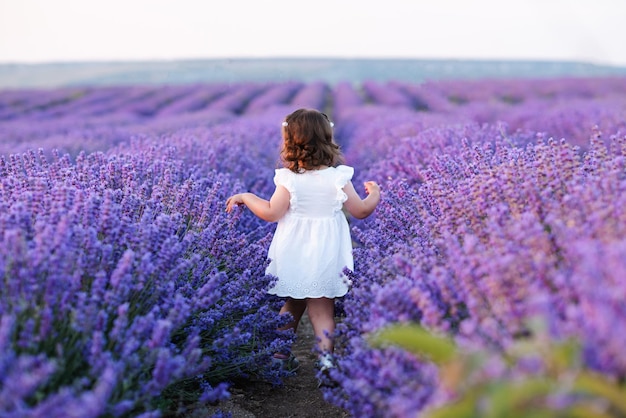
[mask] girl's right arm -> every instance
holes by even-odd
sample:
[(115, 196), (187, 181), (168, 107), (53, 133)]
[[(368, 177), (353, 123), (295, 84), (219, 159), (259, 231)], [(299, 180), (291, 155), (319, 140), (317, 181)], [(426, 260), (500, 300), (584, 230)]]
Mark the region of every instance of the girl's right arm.
[(261, 198), (251, 193), (242, 193), (234, 195), (228, 198), (226, 204), (226, 211), (230, 213), (234, 207), (243, 205), (247, 207), (258, 217), (266, 221), (272, 222), (276, 222), (286, 213), (289, 208), (290, 200), (290, 193), (284, 186), (277, 186), (275, 191), (269, 201)]
[(343, 190), (346, 194), (348, 198), (344, 203), (344, 206), (350, 215), (354, 216), (355, 218), (362, 219), (367, 217), (374, 211), (380, 200), (380, 189), (377, 183), (370, 181), (364, 183), (365, 189), (367, 196), (365, 199), (361, 199), (350, 180), (343, 188)]

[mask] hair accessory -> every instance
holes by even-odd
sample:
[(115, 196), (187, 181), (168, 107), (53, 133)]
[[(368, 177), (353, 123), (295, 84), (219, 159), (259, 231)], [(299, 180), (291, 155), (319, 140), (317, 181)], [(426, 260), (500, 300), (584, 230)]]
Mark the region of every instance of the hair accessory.
[(283, 121), (282, 124), (283, 128), (284, 127), (288, 126), (288, 122), (287, 121)]
[(334, 127), (334, 124), (325, 113), (321, 112), (320, 113), (329, 123), (331, 128)]

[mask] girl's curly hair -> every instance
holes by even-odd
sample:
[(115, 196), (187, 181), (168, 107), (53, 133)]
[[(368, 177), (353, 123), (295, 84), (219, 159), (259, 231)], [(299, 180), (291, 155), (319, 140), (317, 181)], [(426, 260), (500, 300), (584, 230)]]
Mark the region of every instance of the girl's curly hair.
[(314, 169), (320, 166), (334, 166), (344, 161), (339, 145), (334, 142), (331, 123), (327, 115), (316, 110), (308, 109), (298, 109), (286, 117), (283, 123), (283, 144), (280, 156), (285, 167), (292, 171), (297, 173), (304, 169)]

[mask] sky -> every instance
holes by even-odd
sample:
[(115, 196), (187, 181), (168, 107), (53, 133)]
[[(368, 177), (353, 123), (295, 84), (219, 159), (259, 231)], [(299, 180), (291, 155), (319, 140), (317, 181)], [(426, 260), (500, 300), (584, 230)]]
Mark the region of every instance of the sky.
[(533, 60), (586, 62), (602, 65), (626, 66), (626, 0), (318, 0), (310, 2), (287, 0), (0, 0), (0, 63), (29, 63), (83, 61), (131, 61), (217, 58), (302, 57)]

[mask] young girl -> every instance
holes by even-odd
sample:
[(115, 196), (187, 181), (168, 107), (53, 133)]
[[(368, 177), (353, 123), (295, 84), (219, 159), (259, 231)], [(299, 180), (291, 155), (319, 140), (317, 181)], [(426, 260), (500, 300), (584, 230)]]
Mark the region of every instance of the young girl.
[[(375, 182), (369, 181), (364, 184), (367, 197), (361, 200), (352, 183), (353, 168), (345, 165), (336, 165), (342, 161), (340, 149), (333, 139), (332, 124), (324, 113), (308, 109), (299, 109), (288, 115), (283, 123), (281, 159), (285, 167), (275, 171), (274, 181), (276, 189), (269, 201), (250, 193), (235, 194), (227, 199), (226, 211), (231, 212), (234, 206), (245, 205), (258, 217), (269, 222), (278, 222), (268, 253), (270, 263), (266, 273), (278, 277), (276, 284), (268, 292), (287, 299), (280, 313), (289, 312), (294, 320), (284, 328), (296, 330), (306, 308), (318, 342), (318, 348), (321, 353), (317, 366), (323, 371), (333, 366), (332, 356), (333, 343), (330, 337), (335, 330), (334, 309), (334, 298), (345, 296), (350, 285), (342, 272), (345, 267), (353, 271), (352, 243), (349, 228), (343, 208), (351, 215), (360, 219), (367, 217), (374, 211), (380, 199), (380, 188)], [(294, 357), (278, 354), (275, 357), (294, 362)]]

